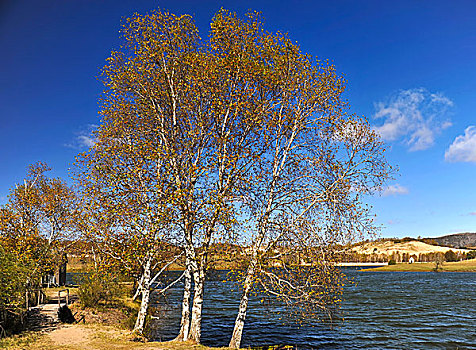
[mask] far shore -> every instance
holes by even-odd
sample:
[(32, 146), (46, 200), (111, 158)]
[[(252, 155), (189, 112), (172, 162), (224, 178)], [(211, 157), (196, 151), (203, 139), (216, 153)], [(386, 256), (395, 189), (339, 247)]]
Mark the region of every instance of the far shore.
[(340, 262), (342, 263), (338, 263), (335, 265), (342, 267), (364, 267), (366, 266), (371, 267), (369, 266), (376, 267), (381, 267), (386, 266), (389, 264), (387, 262), (383, 263), (379, 263), (363, 262)]
[[(429, 272), (434, 271), (435, 267), (434, 263), (428, 262), (430, 263), (399, 263), (395, 265), (390, 265), (373, 268), (359, 270), (365, 272), (389, 271), (402, 272)], [(438, 271), (441, 272), (476, 272), (476, 259), (470, 259), (472, 260), (467, 260), (455, 262), (445, 262)]]

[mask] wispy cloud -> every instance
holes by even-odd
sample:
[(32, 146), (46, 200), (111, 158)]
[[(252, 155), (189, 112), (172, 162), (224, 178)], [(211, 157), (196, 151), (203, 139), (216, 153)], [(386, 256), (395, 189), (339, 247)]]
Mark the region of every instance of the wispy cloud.
[(445, 152), (445, 160), (449, 162), (476, 162), (476, 126), (470, 126), (465, 129), (465, 134), (457, 136), (453, 142)]
[(398, 220), (393, 220), (391, 219), (387, 221), (387, 224), (390, 225), (396, 225), (400, 223), (400, 221)]
[(432, 146), (435, 142), (435, 138), (443, 130), (451, 126), (452, 124), (448, 117), (449, 109), (454, 105), (451, 100), (440, 93), (431, 93), (427, 90), (423, 88), (403, 90), (392, 96), (386, 102), (379, 102), (375, 104), (376, 112), (373, 117), (376, 120), (383, 120), (383, 124), (373, 127), (385, 141), (396, 141), (401, 139), (408, 146), (410, 151), (424, 150)]
[(77, 134), (74, 139), (69, 143), (64, 145), (67, 147), (80, 150), (87, 148), (93, 147), (96, 142), (96, 140), (93, 134), (93, 131), (99, 126), (94, 124), (89, 124), (85, 129), (77, 133)]
[(78, 135), (77, 138), (78, 144), (81, 146), (90, 148), (90, 147), (94, 146), (95, 142), (95, 140), (92, 136), (82, 135)]
[(409, 190), (405, 187), (399, 184), (394, 184), (396, 185), (391, 185), (384, 189), (383, 193), (383, 196), (388, 196), (397, 195), (408, 194), (409, 192)]
[(458, 228), (460, 229), (450, 229), (449, 232), (452, 233), (459, 233), (466, 232), (469, 230), (462, 228)]
[(476, 216), (476, 212), (471, 212), (467, 215), (473, 216)]

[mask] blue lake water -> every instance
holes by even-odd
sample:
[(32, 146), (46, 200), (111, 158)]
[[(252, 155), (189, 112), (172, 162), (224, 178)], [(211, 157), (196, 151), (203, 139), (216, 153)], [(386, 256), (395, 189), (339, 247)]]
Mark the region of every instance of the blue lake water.
[[(476, 273), (363, 272), (355, 270), (345, 270), (347, 275), (357, 283), (346, 287), (342, 307), (345, 321), (336, 325), (332, 328), (321, 324), (299, 327), (295, 324), (285, 324), (279, 320), (275, 313), (261, 305), (258, 298), (251, 298), (242, 341), (242, 347), (257, 347), (275, 345), (291, 345), (298, 349), (476, 349)], [(230, 338), (238, 305), (240, 293), (232, 282), (224, 282), (224, 272), (219, 272), (211, 275), (206, 285), (202, 329), (202, 343), (209, 346), (226, 346)], [(159, 301), (159, 319), (154, 320), (154, 340), (169, 340), (174, 338), (179, 331), (182, 289), (178, 286), (169, 293), (166, 301)]]

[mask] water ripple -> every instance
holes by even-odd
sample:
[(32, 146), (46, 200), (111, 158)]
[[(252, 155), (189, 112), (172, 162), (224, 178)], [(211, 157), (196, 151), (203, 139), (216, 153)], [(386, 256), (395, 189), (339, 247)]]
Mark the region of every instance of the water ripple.
[[(298, 349), (476, 349), (476, 273), (403, 273), (393, 272), (385, 273), (361, 272), (350, 270), (345, 272), (358, 284), (347, 287), (344, 294), (343, 311), (346, 321), (333, 329), (320, 325), (299, 327), (293, 324), (284, 324), (278, 320), (273, 313), (263, 309), (257, 298), (250, 298), (250, 308), (244, 330), (242, 346), (294, 345)], [(238, 304), (239, 292), (230, 281), (223, 284), (224, 273), (217, 273), (206, 287), (204, 305), (209, 306), (204, 310), (202, 340), (205, 345), (214, 346), (226, 346), (230, 338)], [(179, 286), (172, 290), (167, 299), (168, 303), (160, 302), (161, 310), (160, 319), (156, 321), (156, 340), (169, 340), (175, 337), (179, 328), (181, 290)]]

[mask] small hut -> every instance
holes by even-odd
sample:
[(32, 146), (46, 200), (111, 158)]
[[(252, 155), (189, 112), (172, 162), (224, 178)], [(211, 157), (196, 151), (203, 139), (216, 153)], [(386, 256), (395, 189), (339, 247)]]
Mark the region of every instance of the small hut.
[(59, 286), (65, 286), (66, 284), (66, 271), (67, 261), (62, 261), (55, 269), (52, 273), (45, 274), (42, 278), (42, 284), (44, 287)]

